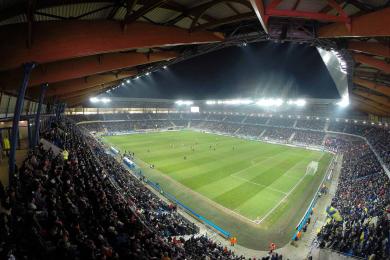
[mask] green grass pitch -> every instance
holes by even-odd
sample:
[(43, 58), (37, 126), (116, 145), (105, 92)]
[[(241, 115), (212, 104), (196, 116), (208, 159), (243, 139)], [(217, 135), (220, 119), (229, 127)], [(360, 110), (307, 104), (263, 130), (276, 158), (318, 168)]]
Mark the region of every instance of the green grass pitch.
[[(325, 172), (331, 158), (330, 153), (248, 140), (231, 137), (192, 131), (164, 132), (103, 137), (105, 142), (117, 148), (122, 152), (127, 151), (134, 152), (137, 164), (144, 170), (144, 174), (161, 185), (165, 189), (194, 209), (228, 230), (238, 233), (248, 230), (252, 227), (271, 232), (280, 232), (280, 228), (285, 226), (289, 231), (281, 237), (290, 235), (306, 209)], [(311, 161), (319, 161), (319, 170), (313, 175), (306, 174), (306, 168)], [(228, 224), (236, 217), (238, 225)], [(154, 170), (147, 168), (151, 164), (156, 165)], [(223, 219), (227, 217), (228, 221)]]

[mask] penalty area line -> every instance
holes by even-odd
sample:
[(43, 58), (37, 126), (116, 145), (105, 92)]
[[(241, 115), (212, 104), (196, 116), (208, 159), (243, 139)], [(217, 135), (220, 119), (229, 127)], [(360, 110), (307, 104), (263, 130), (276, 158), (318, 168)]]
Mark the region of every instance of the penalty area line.
[(287, 198), (298, 186), (303, 180), (306, 176), (308, 174), (306, 174), (300, 178), (300, 179), (291, 189), (278, 203), (259, 220), (257, 220), (253, 221), (257, 224), (258, 224), (262, 223), (265, 219), (277, 209)]
[(247, 182), (258, 186), (264, 187), (266, 189), (272, 190), (272, 191), (286, 195), (287, 193), (277, 189), (272, 188), (266, 185), (260, 184), (249, 180), (245, 178), (240, 177), (235, 175), (230, 175), (233, 177)]

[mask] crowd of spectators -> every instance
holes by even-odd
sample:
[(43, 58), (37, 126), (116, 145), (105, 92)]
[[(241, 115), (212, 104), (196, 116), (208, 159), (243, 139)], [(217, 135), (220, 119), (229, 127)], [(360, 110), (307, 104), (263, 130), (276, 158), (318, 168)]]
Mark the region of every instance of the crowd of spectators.
[[(0, 259), (16, 258), (39, 259), (167, 259), (242, 259), (227, 248), (203, 236), (194, 236), (198, 231), (197, 227), (179, 214), (175, 205), (167, 203), (146, 188), (141, 181), (129, 174), (125, 168), (111, 156), (107, 155), (99, 143), (80, 128), (69, 122), (53, 124), (44, 137), (67, 151), (69, 155), (57, 154), (40, 146), (30, 151), (26, 159), (8, 188), (4, 189), (0, 183)], [(330, 219), (318, 235), (319, 246), (366, 258), (372, 256), (376, 259), (390, 259), (390, 182), (372, 150), (363, 140), (357, 137), (333, 134), (326, 137), (324, 144), (329, 149), (343, 154), (343, 165), (336, 194), (331, 205), (338, 210), (343, 220)], [(325, 136), (325, 132), (301, 131), (291, 128), (283, 128), (239, 124), (237, 115), (222, 122), (191, 120), (192, 127), (213, 131), (257, 137), (265, 130), (263, 138), (287, 141), (293, 136), (293, 141), (314, 145), (321, 144)], [(113, 131), (123, 131), (169, 127), (171, 122), (149, 115), (133, 114), (133, 121), (101, 122), (82, 125), (90, 131), (104, 130)], [(389, 133), (387, 129), (365, 125), (348, 125), (344, 123), (341, 129), (367, 138), (386, 162), (389, 163)], [(187, 122), (181, 114), (168, 117), (173, 121)], [(187, 239), (175, 237), (184, 235), (194, 235)], [(85, 121), (86, 117), (77, 115), (77, 120)]]
[(312, 119), (298, 119), (295, 127), (298, 128), (308, 129), (317, 130), (324, 130), (326, 121), (321, 119), (316, 119), (310, 118)]
[(245, 115), (227, 115), (225, 120), (223, 121), (227, 122), (236, 123), (240, 123), (245, 119)]
[[(264, 137), (277, 140), (290, 138), (293, 131), (289, 129), (295, 128), (296, 136), (293, 141), (300, 142), (304, 142), (315, 145), (321, 145), (323, 134), (318, 132), (298, 130), (301, 129), (324, 130), (327, 121), (319, 118), (303, 119), (298, 119), (275, 117), (271, 118), (252, 115), (248, 116), (242, 115), (209, 114), (199, 113), (140, 113), (136, 114), (124, 113), (119, 114), (83, 115), (74, 115), (70, 117), (77, 122), (83, 121), (110, 120), (126, 120), (120, 123), (116, 122), (92, 123), (83, 125), (91, 131), (128, 131), (140, 129), (145, 129), (168, 128), (174, 126), (187, 127), (191, 121), (190, 126), (196, 128), (203, 128), (210, 131), (226, 132), (232, 134), (238, 129), (243, 128), (236, 133), (244, 135), (247, 129), (254, 133), (261, 132), (266, 124), (267, 131)], [(386, 164), (390, 167), (390, 134), (388, 128), (358, 123), (354, 121), (340, 121), (331, 120), (329, 123), (328, 131), (340, 132), (357, 135), (365, 137), (375, 149)], [(284, 130), (277, 126), (289, 128)], [(259, 130), (255, 131), (256, 126)], [(330, 146), (332, 150), (334, 146)], [(246, 127), (253, 126), (250, 128)]]
[(272, 117), (268, 122), (267, 126), (268, 125), (273, 126), (292, 127), (293, 127), (294, 123), (295, 123), (295, 119), (279, 117)]
[(254, 116), (249, 116), (245, 119), (244, 123), (247, 124), (256, 124), (254, 125), (258, 124), (265, 125), (267, 122), (269, 118), (263, 117), (261, 117), (253, 115)]
[(42, 145), (30, 151), (22, 166), (9, 186), (6, 190), (0, 185), (1, 216), (0, 221), (0, 259), (7, 259), (165, 259), (244, 259), (225, 247), (203, 236), (192, 236), (188, 239), (178, 238), (184, 235), (194, 235), (199, 231), (196, 226), (177, 213), (175, 205), (166, 203), (145, 187), (141, 181), (129, 174), (123, 166), (112, 157), (107, 154), (97, 141), (85, 133), (78, 127), (67, 123), (54, 126), (45, 134), (45, 138), (65, 149), (69, 154), (65, 157), (62, 152), (56, 155), (51, 149), (45, 150)]
[(301, 130), (299, 131), (295, 131), (295, 134), (293, 138), (293, 142), (304, 144), (315, 145), (317, 146), (322, 145), (323, 139), (324, 141), (325, 134), (324, 132), (310, 131)]
[(264, 130), (265, 129), (259, 126), (243, 125), (243, 127), (242, 125), (237, 133), (239, 135), (246, 136), (250, 137), (255, 138), (259, 137)]
[(318, 235), (318, 239), (320, 247), (333, 249), (351, 255), (373, 259), (389, 259), (390, 255), (390, 244), (389, 240), (390, 234), (390, 182), (372, 151), (366, 143), (360, 139), (354, 138), (342, 138), (334, 136), (326, 140), (326, 146), (332, 146), (343, 153), (343, 162), (337, 190), (332, 202), (332, 207), (338, 210), (343, 220), (339, 222), (331, 217)]
[(266, 139), (270, 139), (279, 141), (283, 142), (287, 142), (295, 131), (294, 129), (290, 128), (283, 128), (271, 127), (267, 127), (265, 132), (262, 137)]

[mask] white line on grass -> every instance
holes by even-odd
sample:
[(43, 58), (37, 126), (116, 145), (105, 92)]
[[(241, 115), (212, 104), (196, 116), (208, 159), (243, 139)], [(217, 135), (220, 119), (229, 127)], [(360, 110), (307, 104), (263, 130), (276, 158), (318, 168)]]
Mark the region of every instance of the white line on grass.
[(279, 193), (286, 194), (287, 194), (287, 193), (277, 189), (272, 188), (266, 185), (261, 184), (248, 180), (248, 179), (237, 176), (233, 175), (235, 176), (232, 176), (232, 177), (243, 180), (249, 183), (251, 183), (258, 186), (265, 187), (263, 188), (268, 189)]
[(280, 204), (286, 200), (286, 199), (295, 189), (302, 181), (306, 176), (308, 174), (304, 173), (306, 174), (300, 178), (300, 179), (286, 195), (264, 216), (259, 220), (254, 221), (256, 222), (254, 223), (259, 224), (263, 221), (280, 206)]

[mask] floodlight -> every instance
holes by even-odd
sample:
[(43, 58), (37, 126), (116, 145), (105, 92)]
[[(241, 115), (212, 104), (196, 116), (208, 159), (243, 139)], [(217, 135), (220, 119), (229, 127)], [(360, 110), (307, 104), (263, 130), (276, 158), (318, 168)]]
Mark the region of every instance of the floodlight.
[(306, 100), (302, 99), (298, 99), (298, 101), (297, 99), (295, 103), (298, 107), (302, 107), (306, 105)]
[(193, 105), (193, 101), (191, 101), (179, 100), (175, 102), (175, 104), (180, 105)]
[(109, 103), (111, 100), (107, 98), (102, 98), (99, 100), (103, 103)]
[(167, 69), (167, 66), (165, 65), (164, 64), (163, 69)]
[(208, 105), (212, 105), (216, 104), (216, 101), (214, 100), (207, 100), (206, 103)]
[(346, 95), (343, 95), (342, 99), (337, 103), (337, 105), (343, 108), (346, 107), (350, 104), (348, 94), (344, 94)]
[(99, 102), (99, 99), (95, 97), (91, 97), (93, 98), (90, 98), (90, 102), (95, 103)]
[(120, 84), (123, 86), (126, 84), (123, 82)]
[(256, 103), (256, 105), (266, 107), (276, 106), (277, 107), (281, 106), (284, 102), (282, 99), (278, 98), (279, 99), (274, 99), (270, 98), (266, 99), (262, 98), (264, 99), (259, 99)]
[(136, 76), (135, 79), (139, 79), (139, 76)]
[(130, 80), (128, 79), (127, 78), (126, 83), (130, 83)]
[(146, 76), (150, 75), (150, 72), (148, 72), (144, 75), (148, 75)]

